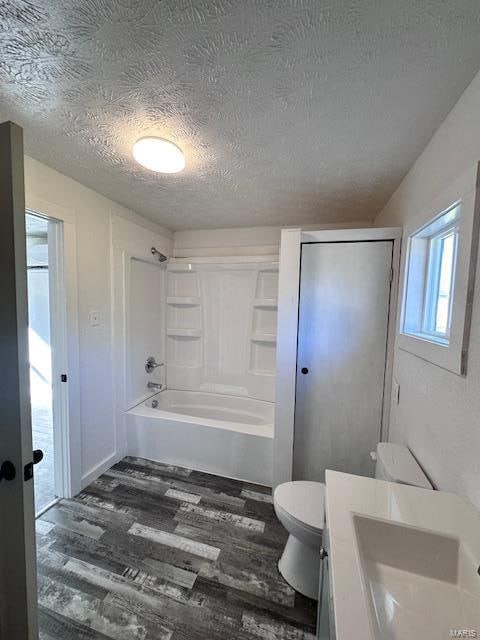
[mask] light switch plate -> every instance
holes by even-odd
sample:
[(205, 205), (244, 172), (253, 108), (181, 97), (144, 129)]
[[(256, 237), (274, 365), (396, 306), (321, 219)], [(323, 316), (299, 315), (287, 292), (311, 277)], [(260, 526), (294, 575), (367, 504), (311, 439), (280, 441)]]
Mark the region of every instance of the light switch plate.
[(95, 310), (90, 312), (89, 317), (90, 326), (99, 326), (100, 322), (100, 312)]

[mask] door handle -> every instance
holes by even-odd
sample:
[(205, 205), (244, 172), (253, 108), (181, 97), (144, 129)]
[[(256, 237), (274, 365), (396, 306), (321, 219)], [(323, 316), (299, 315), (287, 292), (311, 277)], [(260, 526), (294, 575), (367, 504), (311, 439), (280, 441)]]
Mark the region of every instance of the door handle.
[(38, 449), (33, 451), (33, 461), (26, 464), (24, 468), (24, 481), (28, 481), (32, 479), (34, 474), (33, 471), (33, 466), (38, 463), (43, 459), (44, 455), (42, 450)]
[(309, 370), (307, 367), (304, 367), (301, 369), (301, 373), (305, 375), (306, 374), (308, 374)]
[(12, 481), (16, 475), (16, 471), (15, 467), (11, 461), (4, 461), (0, 468), (0, 480)]

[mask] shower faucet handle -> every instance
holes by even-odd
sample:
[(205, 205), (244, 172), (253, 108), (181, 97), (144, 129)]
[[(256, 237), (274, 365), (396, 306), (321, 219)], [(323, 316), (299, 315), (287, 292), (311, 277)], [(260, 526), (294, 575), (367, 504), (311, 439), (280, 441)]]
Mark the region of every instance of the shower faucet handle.
[(145, 371), (149, 374), (151, 373), (157, 368), (164, 365), (163, 361), (162, 363), (157, 363), (155, 357), (151, 356), (147, 358), (145, 366)]

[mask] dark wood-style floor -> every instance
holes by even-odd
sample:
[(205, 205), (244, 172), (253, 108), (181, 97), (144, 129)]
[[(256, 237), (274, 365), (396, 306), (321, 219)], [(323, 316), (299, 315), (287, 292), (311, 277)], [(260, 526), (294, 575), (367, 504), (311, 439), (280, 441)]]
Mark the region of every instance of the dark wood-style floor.
[(37, 520), (39, 611), (42, 640), (181, 640), (218, 639), (313, 640), (315, 635), (315, 603), (295, 593), (278, 574), (277, 563), (286, 540), (286, 533), (275, 517), (268, 488), (138, 459), (126, 458), (111, 469), (73, 500), (63, 500)]

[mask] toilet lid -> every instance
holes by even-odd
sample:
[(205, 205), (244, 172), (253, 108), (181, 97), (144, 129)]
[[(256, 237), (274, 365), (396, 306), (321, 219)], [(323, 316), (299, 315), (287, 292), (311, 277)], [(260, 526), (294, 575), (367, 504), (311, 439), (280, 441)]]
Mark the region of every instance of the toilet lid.
[(305, 525), (318, 530), (323, 530), (325, 523), (325, 487), (324, 483), (305, 481), (284, 482), (275, 489), (274, 496), (274, 501), (276, 505), (301, 524)]

